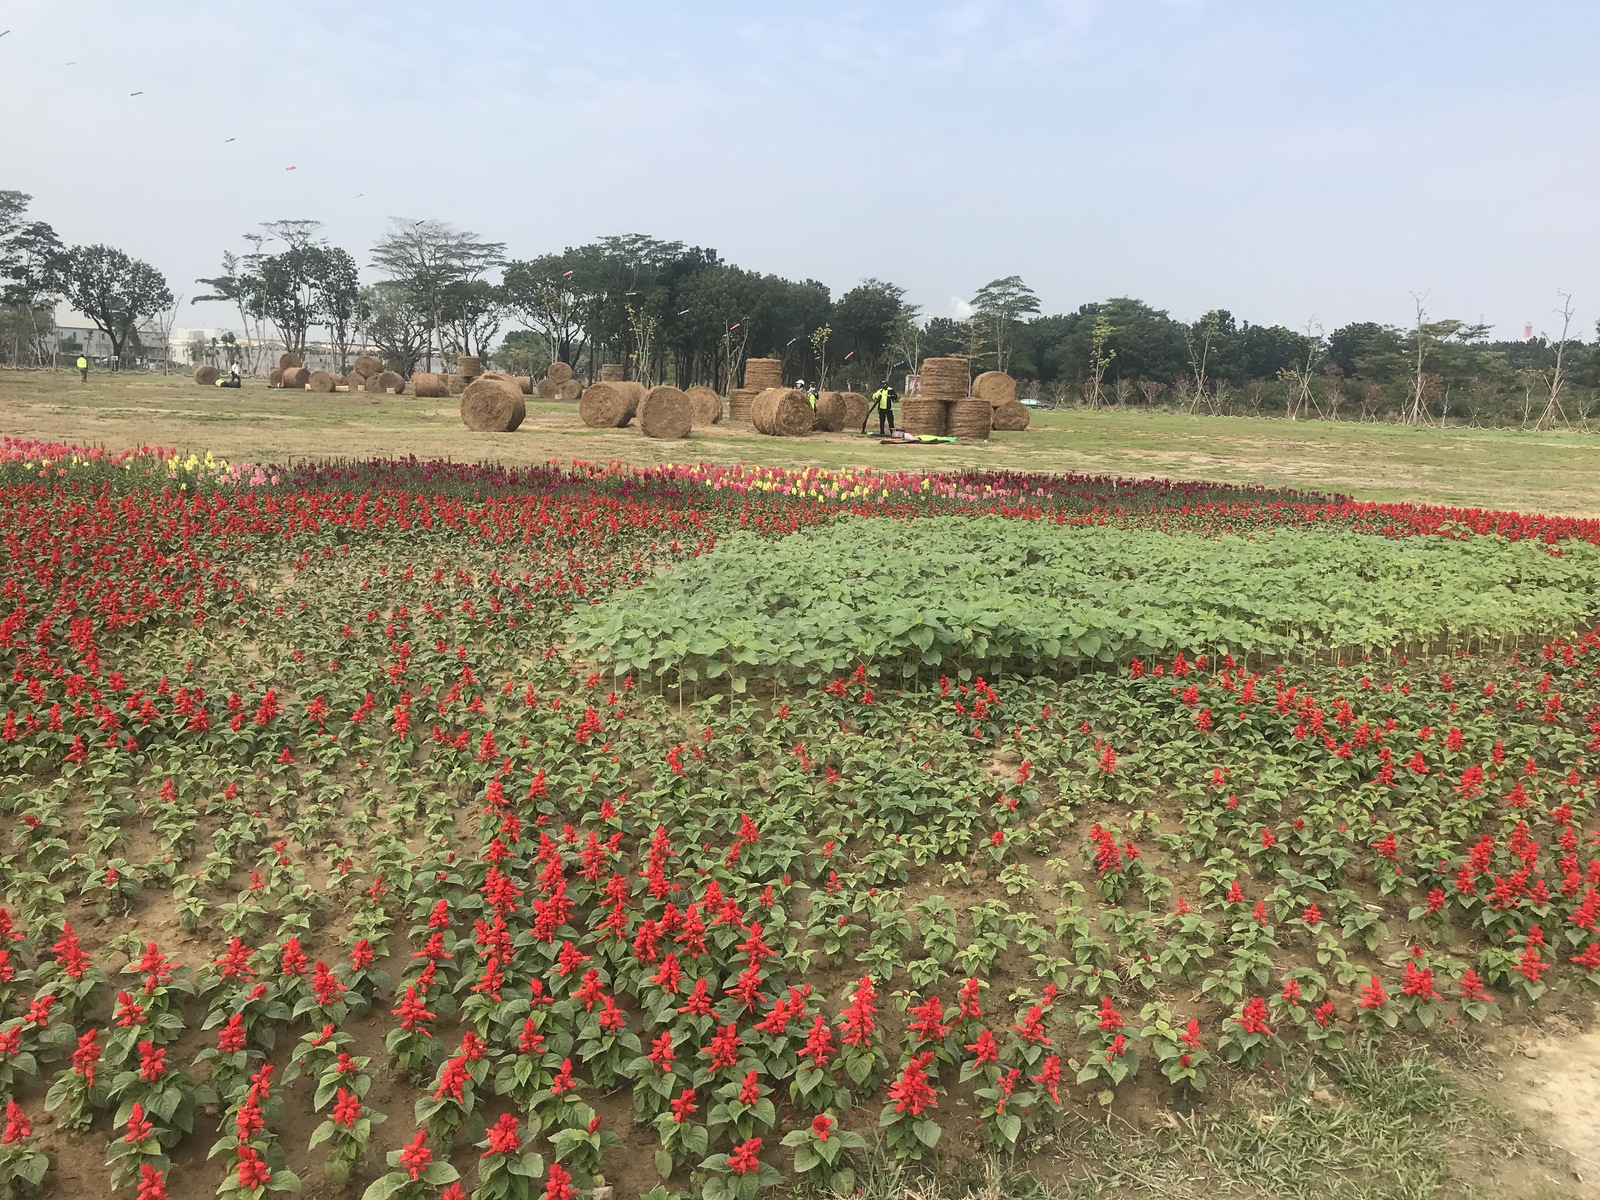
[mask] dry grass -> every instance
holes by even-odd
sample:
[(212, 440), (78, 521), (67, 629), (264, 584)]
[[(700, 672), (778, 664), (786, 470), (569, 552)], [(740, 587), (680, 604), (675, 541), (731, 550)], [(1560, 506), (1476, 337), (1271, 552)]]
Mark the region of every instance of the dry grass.
[[(1340, 491), (1375, 500), (1399, 499), (1600, 516), (1600, 437), (1576, 433), (1540, 433), (1456, 428), (1416, 430), (1392, 425), (1086, 412), (1037, 413), (1028, 432), (996, 435), (989, 443), (887, 448), (853, 430), (777, 441), (739, 422), (696, 428), (687, 441), (664, 443), (643, 438), (633, 429), (590, 430), (583, 427), (572, 404), (529, 400), (527, 420), (515, 435), (494, 440), (492, 453), (503, 462), (524, 463), (560, 458), (736, 462), (931, 470), (964, 467), (1168, 476)], [(0, 372), (0, 428), (9, 434), (123, 447), (148, 443), (176, 445), (254, 461), (281, 461), (292, 455), (401, 455), (478, 459), (487, 445), (461, 426), (456, 404), (448, 400), (367, 397), (363, 393), (322, 395), (268, 390), (260, 380), (249, 380), (241, 391), (196, 388), (189, 376), (92, 375), (83, 385), (75, 373)]]

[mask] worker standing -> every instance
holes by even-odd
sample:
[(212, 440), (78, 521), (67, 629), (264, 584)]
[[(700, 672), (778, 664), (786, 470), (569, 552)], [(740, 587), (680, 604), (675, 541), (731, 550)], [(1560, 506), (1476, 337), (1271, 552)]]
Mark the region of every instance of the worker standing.
[[(893, 407), (896, 396), (894, 389), (884, 380), (880, 387), (872, 394), (879, 421), (879, 436), (883, 437), (893, 433), (894, 427), (894, 416)], [(867, 418), (864, 416), (862, 432), (866, 431)]]
[(802, 379), (797, 381), (797, 389), (804, 393), (813, 412), (815, 412), (817, 407), (817, 394), (814, 387), (808, 387), (805, 381)]
[(76, 367), (80, 372), (82, 381), (86, 383), (88, 373), (89, 363), (86, 357), (80, 354), (76, 361)]

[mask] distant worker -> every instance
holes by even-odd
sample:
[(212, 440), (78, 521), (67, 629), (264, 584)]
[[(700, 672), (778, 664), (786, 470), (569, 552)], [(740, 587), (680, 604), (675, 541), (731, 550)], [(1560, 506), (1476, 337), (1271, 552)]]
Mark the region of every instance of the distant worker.
[[(896, 397), (896, 393), (886, 379), (872, 396), (879, 422), (879, 436), (884, 437), (894, 432), (894, 413), (893, 408)], [(871, 410), (863, 420), (862, 432), (866, 433), (866, 426)]]
[(217, 387), (237, 389), (243, 387), (238, 364), (231, 364), (227, 376), (217, 381)]
[(89, 365), (87, 358), (80, 354), (76, 361), (76, 367), (80, 372), (81, 378), (83, 382), (87, 382), (87, 378)]

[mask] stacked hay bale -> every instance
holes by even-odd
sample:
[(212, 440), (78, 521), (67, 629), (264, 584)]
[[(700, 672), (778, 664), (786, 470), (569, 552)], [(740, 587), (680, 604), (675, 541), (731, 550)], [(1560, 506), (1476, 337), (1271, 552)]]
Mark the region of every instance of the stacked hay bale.
[[(535, 387), (540, 398), (573, 401), (580, 399), (583, 391), (582, 385), (576, 378), (570, 364), (556, 360), (549, 365), (546, 377), (538, 381)], [(617, 379), (613, 382), (621, 382), (619, 367)]]
[(319, 370), (311, 374), (306, 384), (308, 390), (319, 393), (332, 393), (337, 385), (339, 377), (330, 372)]
[(602, 364), (599, 369), (599, 382), (623, 382), (625, 373), (623, 365), (618, 364)]
[(406, 385), (404, 377), (394, 371), (381, 371), (377, 375), (368, 377), (365, 386), (365, 390), (381, 395), (386, 394), (400, 395), (404, 393)]
[(751, 409), (752, 421), (758, 433), (783, 437), (806, 436), (813, 428), (815, 415), (806, 396), (795, 389), (767, 388), (757, 397)]
[(218, 368), (208, 364), (204, 364), (196, 368), (194, 375), (194, 381), (199, 385), (208, 387), (214, 385), (219, 376)]
[(461, 392), (460, 413), (464, 424), (471, 430), (478, 432), (511, 432), (518, 428), (525, 417), (526, 411), (521, 391), (518, 387), (498, 378), (475, 378)]
[(729, 396), (728, 417), (730, 421), (750, 422), (752, 418), (752, 411), (755, 400), (761, 393), (761, 389), (746, 388), (731, 389)]
[[(908, 432), (921, 435), (944, 435), (950, 431), (950, 407), (952, 403), (966, 399), (968, 395), (969, 370), (966, 358), (925, 358), (920, 373), (920, 390), (918, 395), (906, 397), (902, 404), (900, 425)], [(965, 418), (966, 426), (975, 430), (977, 424), (968, 413)]]
[(369, 385), (368, 381), (383, 372), (382, 361), (373, 355), (361, 355), (356, 358), (345, 377), (346, 385), (351, 392), (373, 390)]
[(746, 363), (744, 378), (744, 388), (758, 391), (770, 389), (782, 389), (782, 363), (780, 359), (760, 358), (750, 358)]
[(410, 381), (412, 393), (416, 398), (443, 398), (449, 395), (448, 379), (446, 375), (430, 372), (415, 372)]
[(286, 389), (304, 390), (310, 382), (311, 372), (303, 366), (295, 366), (284, 369), (279, 386)]
[(579, 404), (579, 415), (584, 424), (591, 428), (618, 428), (627, 424), (634, 417), (643, 392), (642, 386), (621, 381), (595, 383), (583, 391)]
[(833, 391), (818, 393), (813, 426), (815, 430), (825, 432), (839, 432), (843, 429), (848, 410), (842, 393)]
[(973, 380), (971, 390), (973, 396), (984, 399), (994, 408), (1016, 401), (1016, 381), (1006, 373), (998, 371), (988, 371), (980, 374)]
[(723, 404), (721, 396), (712, 388), (704, 386), (696, 386), (687, 389), (686, 394), (693, 405), (694, 423), (697, 426), (720, 424), (723, 418)]
[(950, 434), (958, 438), (969, 440), (988, 440), (991, 431), (993, 410), (986, 400), (974, 397), (952, 401), (948, 407), (948, 429)]
[(298, 353), (292, 352), (285, 352), (279, 356), (277, 366), (281, 369), (286, 369), (303, 366), (302, 358)]
[(637, 413), (639, 428), (645, 436), (653, 438), (674, 439), (688, 437), (694, 422), (694, 403), (686, 393), (675, 387), (663, 385), (650, 389), (639, 403)]

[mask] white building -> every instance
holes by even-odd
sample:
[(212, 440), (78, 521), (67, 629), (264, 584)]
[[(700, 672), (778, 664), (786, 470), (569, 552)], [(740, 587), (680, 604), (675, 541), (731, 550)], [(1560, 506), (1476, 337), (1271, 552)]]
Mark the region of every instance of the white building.
[[(81, 354), (96, 362), (109, 358), (112, 353), (112, 340), (87, 317), (73, 312), (58, 312), (55, 319), (56, 342), (59, 354), (66, 360)], [(158, 326), (148, 320), (138, 324), (135, 331), (143, 351), (142, 357), (128, 341), (124, 343), (122, 367), (131, 367), (146, 363), (162, 363), (171, 352), (166, 336)], [(171, 362), (185, 361), (180, 354), (172, 354)]]

